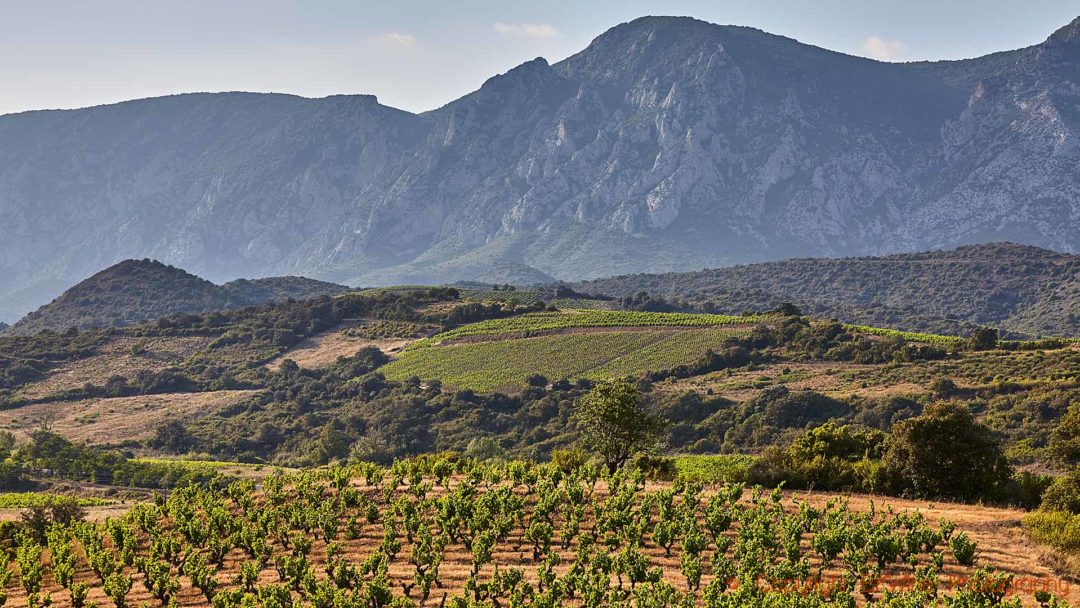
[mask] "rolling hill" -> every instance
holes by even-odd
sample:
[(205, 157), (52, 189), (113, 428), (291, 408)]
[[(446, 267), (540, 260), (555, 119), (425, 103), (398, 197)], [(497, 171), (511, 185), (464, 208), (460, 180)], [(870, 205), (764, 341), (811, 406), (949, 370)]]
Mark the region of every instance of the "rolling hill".
[(242, 279), (219, 285), (157, 261), (145, 259), (123, 261), (97, 273), (72, 287), (50, 303), (31, 313), (4, 331), (10, 335), (28, 335), (44, 330), (63, 331), (69, 328), (121, 327), (180, 313), (198, 313), (235, 308), (291, 298), (300, 299), (348, 291), (346, 287), (302, 277), (276, 277), (250, 280)]
[(1071, 252), (1080, 251), (1080, 112), (1080, 19), (1035, 46), (969, 60), (896, 64), (843, 55), (747, 27), (715, 25), (688, 18), (646, 17), (612, 27), (577, 54), (553, 64), (539, 57), (487, 81), (476, 91), (423, 115), (399, 111), (366, 94), (307, 99), (286, 95), (236, 93), (179, 95), (76, 110), (30, 112), (0, 116), (0, 317), (9, 322), (56, 296), (66, 286), (119, 259), (153, 257), (219, 282), (242, 276), (297, 274), (348, 284), (448, 283), (460, 280), (585, 279), (616, 274), (678, 271), (798, 257), (865, 256), (1006, 240)]
[(842, 321), (912, 330), (965, 335), (976, 325), (991, 325), (1017, 336), (1080, 336), (1080, 257), (1006, 242), (938, 251), (877, 257), (796, 259), (683, 273), (629, 275), (573, 284), (580, 291), (624, 298), (641, 291), (683, 301), (694, 307), (734, 314), (746, 310), (770, 310), (782, 302), (793, 302), (813, 316), (838, 318)]

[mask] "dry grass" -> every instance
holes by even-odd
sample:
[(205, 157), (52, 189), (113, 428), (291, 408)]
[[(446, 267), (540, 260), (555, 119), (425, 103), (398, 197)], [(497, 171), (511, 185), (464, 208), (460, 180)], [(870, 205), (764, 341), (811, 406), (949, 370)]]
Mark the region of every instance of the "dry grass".
[[(118, 504), (90, 507), (84, 508), (85, 518), (86, 521), (101, 523), (110, 518), (116, 518), (120, 517), (130, 510), (133, 503), (118, 503)], [(14, 509), (4, 508), (0, 510), (0, 522), (15, 521), (19, 521), (26, 509)], [(100, 603), (104, 607), (108, 603)]]
[(720, 396), (737, 401), (745, 401), (755, 396), (764, 388), (783, 385), (793, 390), (810, 390), (834, 397), (860, 396), (869, 398), (891, 395), (917, 395), (925, 392), (927, 388), (913, 383), (877, 382), (871, 372), (881, 366), (863, 365), (846, 362), (817, 362), (801, 363), (781, 362), (769, 365), (720, 371), (683, 379), (656, 384), (655, 389), (662, 392), (679, 393), (689, 391)]
[(267, 367), (278, 368), (285, 359), (291, 359), (303, 368), (316, 369), (332, 364), (340, 357), (352, 356), (364, 348), (375, 347), (392, 356), (416, 339), (406, 338), (366, 339), (347, 335), (346, 330), (361, 325), (363, 321), (355, 321), (341, 324), (320, 334), (304, 340), (290, 350), (267, 363)]
[(102, 385), (110, 376), (119, 375), (130, 379), (139, 371), (160, 371), (179, 364), (193, 354), (206, 347), (214, 338), (208, 337), (137, 338), (128, 336), (120, 336), (110, 340), (100, 350), (99, 354), (60, 365), (49, 373), (47, 378), (27, 385), (20, 390), (17, 397), (33, 400), (43, 399), (59, 395), (68, 390), (80, 389), (87, 383)]
[(231, 390), (199, 393), (181, 393), (111, 398), (99, 398), (62, 402), (41, 403), (8, 410), (0, 410), (0, 428), (25, 435), (45, 424), (53, 431), (73, 441), (97, 445), (108, 444), (113, 445), (128, 441), (144, 440), (152, 436), (157, 426), (170, 419), (181, 418), (188, 421), (213, 413), (247, 399), (258, 391), (248, 390)]

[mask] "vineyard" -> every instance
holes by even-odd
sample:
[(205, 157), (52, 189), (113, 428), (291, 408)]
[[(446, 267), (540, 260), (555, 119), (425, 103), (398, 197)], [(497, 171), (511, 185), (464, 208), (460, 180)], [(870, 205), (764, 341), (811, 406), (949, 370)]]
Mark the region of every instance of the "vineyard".
[(417, 347), (433, 343), (438, 344), (469, 337), (483, 336), (506, 337), (519, 337), (547, 331), (586, 328), (682, 327), (694, 327), (698, 328), (746, 325), (760, 322), (769, 317), (757, 316), (736, 316), (688, 313), (665, 313), (595, 310), (576, 310), (563, 312), (542, 312), (477, 322), (438, 334), (425, 342), (419, 343)]
[[(55, 499), (55, 495), (47, 493), (35, 492), (7, 492), (0, 494), (0, 509), (21, 509), (38, 506), (45, 506)], [(81, 497), (74, 500), (79, 507), (92, 507), (113, 504), (112, 500), (90, 497)]]
[(950, 336), (934, 334), (905, 331), (861, 325), (846, 325), (845, 327), (861, 333), (892, 338), (900, 338), (910, 342), (925, 343), (945, 347), (953, 347), (963, 343), (963, 338), (956, 336)]
[[(0, 552), (0, 580), (9, 606), (164, 606), (364, 608), (420, 606), (483, 607), (630, 606), (652, 607), (821, 606), (1021, 606), (1021, 597), (1009, 598), (1013, 575), (976, 564), (979, 550), (969, 534), (946, 521), (931, 521), (922, 514), (874, 507), (860, 512), (839, 498), (819, 505), (775, 492), (745, 491), (741, 485), (705, 486), (699, 483), (647, 484), (639, 473), (608, 476), (589, 466), (566, 469), (521, 462), (487, 466), (448, 457), (395, 462), (389, 469), (370, 464), (265, 477), (259, 490), (251, 481), (183, 488), (104, 523), (60, 522), (43, 529), (26, 528), (13, 542), (13, 561)], [(1040, 593), (1043, 603), (1057, 601)]]
[(448, 385), (485, 392), (523, 387), (528, 377), (536, 373), (553, 380), (607, 379), (671, 368), (695, 362), (739, 330), (707, 327), (693, 332), (661, 329), (554, 335), (480, 342), (440, 345), (428, 344), (407, 349), (399, 358), (380, 369), (389, 380), (402, 380), (415, 376), (425, 380), (437, 379)]

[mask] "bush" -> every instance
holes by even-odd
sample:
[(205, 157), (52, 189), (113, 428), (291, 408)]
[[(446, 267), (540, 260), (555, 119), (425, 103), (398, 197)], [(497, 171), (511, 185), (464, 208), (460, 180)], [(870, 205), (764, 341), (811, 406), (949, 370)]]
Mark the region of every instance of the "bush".
[(564, 449), (554, 449), (551, 453), (551, 463), (565, 473), (569, 473), (581, 468), (588, 464), (589, 456), (585, 450), (578, 448), (566, 448)]
[(975, 556), (977, 547), (975, 542), (971, 540), (965, 532), (960, 532), (949, 538), (949, 545), (955, 558), (960, 565), (966, 566), (970, 566), (974, 564)]
[(958, 388), (954, 381), (946, 377), (940, 377), (933, 382), (930, 387), (931, 393), (940, 398), (948, 399), (956, 395), (958, 391)]
[(644, 473), (648, 478), (656, 480), (671, 481), (676, 477), (677, 471), (674, 458), (645, 455), (639, 455), (635, 461), (635, 467)]
[(982, 499), (1001, 500), (1006, 496), (1012, 473), (1000, 446), (987, 427), (977, 422), (966, 406), (949, 402), (939, 402), (928, 407), (921, 416), (898, 422), (886, 444), (885, 463), (905, 492), (923, 498), (938, 498), (970, 501)]
[(831, 421), (821, 426), (807, 431), (796, 437), (786, 447), (770, 446), (755, 463), (751, 471), (752, 481), (768, 486), (784, 483), (787, 487), (829, 490), (883, 491), (890, 487), (887, 472), (880, 461), (886, 434), (873, 429), (864, 429), (849, 425), (839, 426)]
[(21, 486), (25, 481), (25, 474), (24, 470), (18, 463), (10, 461), (0, 462), (0, 491), (12, 490)]
[(1045, 510), (1066, 512), (1080, 514), (1080, 470), (1073, 469), (1070, 473), (1054, 480), (1043, 494), (1041, 508)]
[(1022, 522), (1025, 529), (1031, 537), (1036, 542), (1048, 545), (1063, 551), (1074, 553), (1080, 552), (1080, 515), (1058, 511), (1040, 510), (1024, 516)]
[(707, 483), (748, 483), (752, 478), (751, 472), (757, 460), (754, 456), (739, 454), (719, 454), (717, 455), (705, 455), (683, 456), (675, 458), (674, 462), (678, 478), (688, 481), (695, 481)]

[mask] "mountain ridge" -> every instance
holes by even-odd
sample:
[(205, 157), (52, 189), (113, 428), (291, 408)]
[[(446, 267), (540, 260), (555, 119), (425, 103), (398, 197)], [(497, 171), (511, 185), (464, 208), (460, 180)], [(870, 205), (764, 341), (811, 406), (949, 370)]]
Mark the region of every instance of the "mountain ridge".
[(1080, 337), (1080, 257), (1013, 243), (993, 243), (940, 250), (876, 257), (854, 257), (830, 259), (802, 258), (680, 273), (629, 275), (571, 284), (572, 289), (608, 296), (629, 297), (641, 291), (682, 301), (696, 308), (728, 313), (770, 309), (788, 301), (814, 316), (835, 317), (845, 322), (964, 336), (980, 324), (997, 327), (1010, 337)]
[(63, 331), (69, 328), (122, 327), (177, 314), (192, 314), (237, 308), (290, 298), (301, 299), (347, 291), (346, 287), (300, 277), (271, 277), (251, 280), (241, 279), (218, 285), (177, 268), (150, 259), (136, 260), (122, 261), (96, 273), (68, 289), (57, 298), (10, 326), (0, 328), (7, 335), (30, 335), (44, 330)]
[(473, 280), (506, 263), (566, 281), (645, 271), (661, 272), (799, 257), (874, 255), (1010, 239), (1063, 251), (1080, 251), (1080, 112), (1080, 61), (1074, 21), (1037, 45), (969, 60), (890, 64), (838, 53), (741, 26), (719, 26), (687, 18), (653, 17), (620, 24), (597, 37), (582, 51), (552, 65), (540, 57), (487, 80), (478, 90), (429, 112), (414, 114), (381, 105), (373, 95), (343, 95), (314, 99), (272, 94), (189, 94), (89, 108), (0, 116), (0, 224), (0, 278), (9, 290), (0, 296), (0, 318), (12, 319), (89, 273), (121, 259), (154, 257), (220, 282), (247, 275), (295, 274), (364, 285)]

